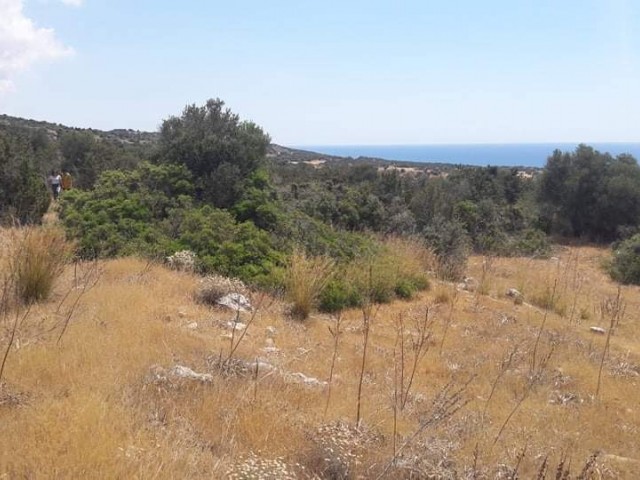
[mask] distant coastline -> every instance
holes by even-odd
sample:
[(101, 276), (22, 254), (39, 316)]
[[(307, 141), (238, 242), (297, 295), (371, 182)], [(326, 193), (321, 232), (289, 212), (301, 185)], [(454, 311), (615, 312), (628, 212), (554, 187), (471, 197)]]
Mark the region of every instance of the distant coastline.
[[(521, 144), (468, 144), (446, 145), (303, 145), (291, 147), (328, 155), (357, 158), (361, 157), (376, 158), (394, 161), (454, 164), (484, 166), (488, 165), (501, 166), (544, 167), (547, 158), (556, 149), (564, 151), (574, 151), (578, 143), (523, 143)], [(636, 159), (640, 159), (640, 143), (585, 143), (602, 152), (608, 152), (615, 156), (624, 153), (632, 154)]]

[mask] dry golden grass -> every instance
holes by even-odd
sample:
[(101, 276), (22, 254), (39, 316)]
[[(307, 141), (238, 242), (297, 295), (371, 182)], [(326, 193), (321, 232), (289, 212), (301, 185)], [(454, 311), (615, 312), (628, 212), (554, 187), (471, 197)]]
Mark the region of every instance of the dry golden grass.
[(406, 281), (412, 285), (412, 290), (426, 290), (429, 286), (427, 272), (435, 270), (437, 262), (434, 255), (417, 240), (398, 237), (389, 237), (381, 240), (382, 250), (373, 255), (352, 262), (347, 266), (344, 276), (347, 281), (357, 286), (359, 291), (368, 292), (375, 299), (386, 302), (394, 298), (397, 293), (397, 287)]
[(7, 246), (3, 261), (2, 288), (8, 290), (14, 298), (4, 297), (8, 301), (16, 301), (28, 304), (48, 298), (57, 279), (63, 271), (72, 254), (73, 248), (65, 239), (64, 231), (54, 226), (44, 228), (30, 227), (12, 229), (5, 233)]
[(292, 306), (292, 314), (295, 318), (303, 320), (307, 319), (313, 308), (317, 306), (317, 301), (321, 291), (334, 273), (334, 263), (329, 257), (308, 257), (302, 250), (296, 249), (291, 256), (287, 270), (285, 282), (286, 290), (286, 295)]
[[(593, 478), (640, 478), (640, 327), (640, 288), (624, 286), (625, 315), (611, 339), (599, 398), (594, 397), (605, 337), (589, 332), (589, 326), (600, 326), (599, 306), (603, 298), (616, 296), (617, 288), (598, 267), (605, 250), (585, 247), (564, 249), (552, 260), (494, 259), (490, 271), (485, 273), (486, 294), (458, 291), (449, 283), (439, 283), (412, 302), (398, 302), (380, 307), (372, 321), (362, 394), (362, 433), (344, 437), (347, 454), (329, 458), (317, 429), (328, 424), (326, 431), (352, 431), (335, 424), (340, 420), (353, 427), (363, 343), (362, 312), (354, 310), (343, 314), (329, 408), (325, 414), (327, 388), (301, 384), (292, 373), (327, 381), (335, 342), (328, 328), (336, 323), (332, 317), (315, 315), (303, 324), (286, 319), (287, 304), (266, 299), (233, 358), (250, 363), (260, 359), (277, 367), (277, 371), (261, 367), (244, 375), (222, 374), (217, 365), (229, 350), (229, 330), (223, 327), (235, 314), (195, 303), (192, 297), (198, 278), (131, 258), (67, 269), (49, 301), (35, 305), (18, 332), (18, 341), (10, 352), (0, 392), (0, 472), (11, 478), (222, 478), (253, 454), (266, 461), (259, 468), (282, 468), (300, 478), (310, 478), (309, 470), (349, 472), (350, 478), (377, 478), (392, 458), (395, 444), (401, 466), (439, 478), (492, 478), (516, 465), (522, 448), (527, 448), (518, 468), (521, 478), (534, 478), (547, 455), (551, 479), (562, 456), (570, 457), (574, 477), (593, 451), (601, 451)], [(420, 361), (405, 409), (398, 411), (394, 429), (394, 358), (398, 358), (398, 315), (403, 314), (408, 360), (414, 323), (423, 317), (428, 304), (433, 320), (429, 350)], [(545, 312), (529, 299), (553, 285), (567, 306), (563, 317), (550, 310), (539, 338), (536, 365), (532, 367), (532, 353)], [(445, 411), (442, 403), (471, 379), (460, 396), (462, 408), (444, 422), (433, 421)], [(178, 364), (213, 376), (206, 382), (177, 378), (165, 373)], [(518, 305), (504, 295), (507, 288), (518, 288), (524, 295), (524, 304)], [(473, 257), (468, 275), (481, 278), (483, 258)], [(82, 295), (75, 286), (91, 275), (98, 283)], [(384, 478), (409, 478), (406, 470), (394, 466)], [(79, 297), (66, 332), (58, 343), (62, 323)], [(445, 326), (449, 328), (443, 350), (438, 349)], [(6, 345), (6, 332), (2, 325), (0, 345)]]

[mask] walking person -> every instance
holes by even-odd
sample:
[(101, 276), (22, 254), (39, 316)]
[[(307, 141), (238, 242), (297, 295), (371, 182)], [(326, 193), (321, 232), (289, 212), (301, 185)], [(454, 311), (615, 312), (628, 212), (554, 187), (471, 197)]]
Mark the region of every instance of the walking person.
[(61, 187), (61, 183), (62, 179), (61, 175), (52, 170), (47, 180), (48, 184), (49, 184), (52, 191), (54, 202), (58, 199)]

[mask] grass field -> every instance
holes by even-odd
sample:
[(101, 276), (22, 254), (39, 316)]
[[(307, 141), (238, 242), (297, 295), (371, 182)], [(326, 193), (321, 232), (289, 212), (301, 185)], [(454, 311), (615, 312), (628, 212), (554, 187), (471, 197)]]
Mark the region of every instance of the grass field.
[[(49, 300), (27, 308), (9, 307), (0, 315), (0, 352), (3, 356), (15, 325), (15, 335), (8, 352), (0, 390), (0, 475), (9, 478), (514, 478), (575, 478), (640, 478), (640, 288), (618, 288), (599, 268), (608, 250), (589, 247), (559, 247), (553, 259), (539, 260), (472, 257), (469, 268), (471, 291), (433, 279), (431, 290), (413, 300), (346, 312), (341, 317), (313, 314), (304, 323), (290, 319), (285, 302), (253, 294), (254, 313), (242, 313), (238, 320), (248, 325), (245, 334), (231, 331), (236, 313), (199, 304), (193, 300), (197, 277), (132, 258), (67, 266)], [(203, 376), (187, 379), (176, 374), (175, 366), (184, 366)], [(522, 301), (505, 295), (510, 287), (520, 291)], [(605, 335), (590, 331), (593, 326), (605, 329)], [(570, 468), (570, 477), (557, 476)]]

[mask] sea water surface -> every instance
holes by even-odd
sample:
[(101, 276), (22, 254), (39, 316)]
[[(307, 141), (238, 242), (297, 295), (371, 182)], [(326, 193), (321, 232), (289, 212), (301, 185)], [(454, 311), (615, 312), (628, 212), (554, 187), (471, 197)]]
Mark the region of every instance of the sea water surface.
[[(349, 157), (367, 157), (401, 161), (458, 164), (481, 166), (510, 166), (543, 167), (548, 157), (557, 149), (564, 151), (574, 151), (578, 144), (574, 143), (537, 143), (533, 144), (467, 144), (445, 145), (352, 145), (344, 146), (314, 145), (296, 146), (296, 148), (331, 155)], [(633, 155), (636, 159), (640, 159), (640, 143), (585, 143), (602, 152), (608, 152), (614, 156), (624, 153)]]

